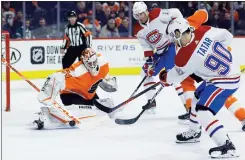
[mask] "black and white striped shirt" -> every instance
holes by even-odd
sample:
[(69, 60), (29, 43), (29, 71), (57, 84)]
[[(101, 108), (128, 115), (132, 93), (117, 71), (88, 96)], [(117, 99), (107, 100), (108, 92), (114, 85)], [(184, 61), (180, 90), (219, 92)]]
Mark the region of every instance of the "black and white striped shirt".
[(72, 26), (70, 24), (66, 26), (65, 33), (62, 46), (61, 48), (64, 49), (69, 48), (71, 46), (81, 46), (87, 48), (92, 46), (92, 35), (90, 31), (86, 29), (84, 25), (82, 23), (78, 22), (76, 22), (76, 24)]

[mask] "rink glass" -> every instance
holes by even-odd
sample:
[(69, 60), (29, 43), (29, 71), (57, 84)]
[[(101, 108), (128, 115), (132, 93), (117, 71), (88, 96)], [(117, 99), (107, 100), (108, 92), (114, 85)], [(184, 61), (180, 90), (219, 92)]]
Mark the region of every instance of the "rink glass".
[[(94, 37), (98, 37), (100, 31), (105, 24), (106, 26), (106, 21), (105, 16), (103, 19), (102, 13), (109, 14), (116, 19), (117, 27), (119, 29), (120, 24), (127, 29), (119, 30), (120, 37), (133, 37), (133, 26), (136, 22), (132, 15), (132, 10), (133, 2), (121, 2), (119, 1), (115, 3), (115, 7), (109, 9), (105, 9), (106, 3), (111, 6), (113, 2), (87, 1), (85, 2), (70, 1), (58, 2), (52, 1), (24, 2), (14, 1), (16, 2), (10, 2), (10, 8), (15, 9), (15, 17), (21, 17), (18, 24), (14, 26), (14, 28), (10, 36), (13, 39), (29, 39), (36, 38), (34, 39), (45, 38), (43, 39), (59, 38), (63, 38), (64, 29), (67, 24), (67, 11), (73, 10), (77, 12), (78, 20), (83, 23), (85, 19), (88, 19), (91, 24), (87, 24), (88, 28), (93, 34)], [(218, 11), (214, 6), (212, 2), (192, 2), (187, 1), (183, 2), (145, 2), (147, 5), (149, 10), (159, 7), (164, 9), (171, 8), (179, 8), (185, 18), (191, 15), (198, 9), (206, 9), (210, 15), (207, 24), (216, 27), (228, 29), (234, 36), (241, 36), (245, 35), (245, 4), (242, 2), (218, 2), (221, 7)], [(3, 23), (13, 25), (9, 16), (5, 17), (5, 19), (1, 19)], [(6, 30), (6, 26), (2, 25), (2, 29)], [(217, 21), (222, 18), (225, 20), (221, 22)], [(125, 21), (123, 17), (126, 17)]]

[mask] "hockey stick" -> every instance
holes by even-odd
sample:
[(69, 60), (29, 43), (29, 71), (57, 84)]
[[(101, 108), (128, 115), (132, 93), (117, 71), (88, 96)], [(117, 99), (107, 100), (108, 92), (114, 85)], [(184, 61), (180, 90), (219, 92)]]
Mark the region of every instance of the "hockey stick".
[[(142, 110), (135, 118), (127, 119), (117, 119), (116, 118), (115, 123), (122, 125), (127, 125), (134, 124), (141, 116), (147, 109), (150, 109), (148, 108), (147, 107), (146, 105), (145, 108), (144, 106)], [(150, 103), (152, 103), (158, 94), (159, 94), (163, 87), (161, 86), (158, 90), (154, 95), (150, 101)]]
[[(147, 76), (144, 76), (144, 77), (138, 85), (132, 94), (131, 94), (131, 96), (129, 97), (129, 99), (134, 96), (144, 81), (145, 81), (145, 79), (147, 78)], [(114, 107), (114, 108), (109, 108), (109, 109), (111, 109), (111, 112), (110, 113), (116, 110), (116, 109), (119, 109)], [(126, 107), (126, 105), (123, 106)], [(108, 107), (107, 107), (108, 108)]]
[[(144, 77), (134, 91), (129, 98), (130, 98), (135, 95), (138, 90), (143, 83), (147, 77), (148, 76), (144, 76)], [(115, 111), (114, 109), (112, 112)], [(126, 107), (126, 106), (127, 105), (123, 106)]]
[(150, 90), (151, 90), (156, 87), (161, 83), (159, 82), (157, 82), (157, 83), (146, 89), (135, 95), (123, 102), (116, 106), (112, 108), (106, 107), (108, 106), (103, 105), (96, 100), (94, 100), (94, 105), (99, 109), (107, 113), (110, 113), (124, 105), (130, 102), (138, 97), (142, 95)]
[[(2, 62), (5, 63), (6, 66), (10, 68), (24, 80), (33, 87), (36, 91), (40, 92), (40, 89), (25, 77), (17, 70), (11, 65), (2, 57)], [(79, 119), (75, 117), (65, 109), (60, 106), (62, 105), (59, 105), (55, 100), (53, 103), (53, 107), (54, 106), (67, 116), (72, 119), (72, 122), (73, 120), (76, 124), (80, 124), (81, 123)]]
[(141, 81), (137, 87), (134, 91), (129, 98), (130, 98), (135, 95), (135, 94), (138, 90), (147, 77), (148, 76), (144, 76), (144, 77)]

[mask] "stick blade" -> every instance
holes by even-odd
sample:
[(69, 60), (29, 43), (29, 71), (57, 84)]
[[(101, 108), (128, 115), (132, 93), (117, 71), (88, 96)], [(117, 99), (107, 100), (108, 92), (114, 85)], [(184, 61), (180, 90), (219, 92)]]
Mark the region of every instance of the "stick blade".
[(115, 123), (121, 125), (129, 125), (133, 124), (138, 120), (135, 118), (131, 118), (133, 119), (115, 119)]
[(115, 122), (116, 123), (120, 125), (129, 125), (133, 124), (138, 121), (138, 120), (144, 112), (145, 110), (144, 108), (139, 114), (139, 115), (134, 118), (128, 119), (116, 119)]
[(95, 106), (102, 111), (106, 112), (107, 113), (111, 113), (113, 110), (107, 106), (106, 106), (102, 104), (98, 101), (99, 99), (98, 100), (96, 99), (93, 101)]

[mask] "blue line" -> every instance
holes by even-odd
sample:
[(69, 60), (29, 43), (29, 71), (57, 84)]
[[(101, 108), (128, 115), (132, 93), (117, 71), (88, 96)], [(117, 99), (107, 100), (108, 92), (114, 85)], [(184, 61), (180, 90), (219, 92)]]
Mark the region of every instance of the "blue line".
[(217, 127), (210, 133), (210, 137), (212, 137), (214, 133), (218, 130), (222, 128), (225, 128), (223, 127), (225, 126), (221, 125)]

